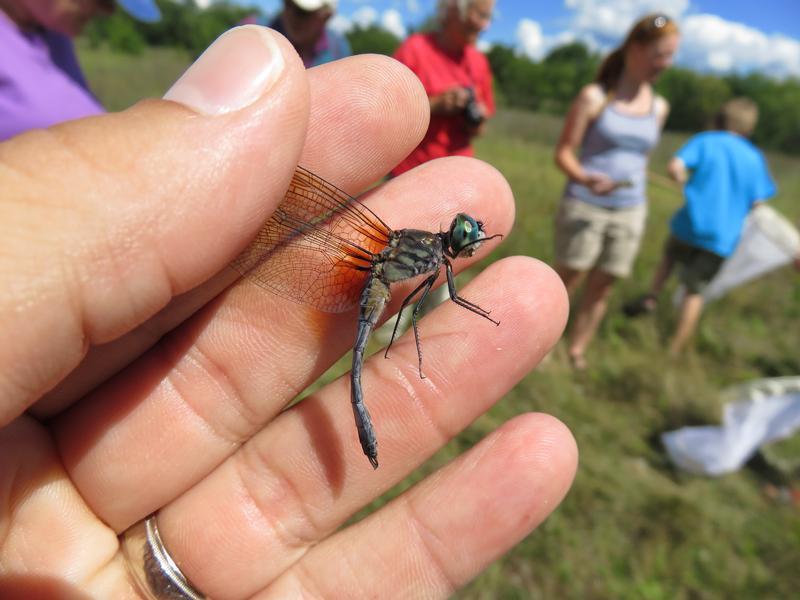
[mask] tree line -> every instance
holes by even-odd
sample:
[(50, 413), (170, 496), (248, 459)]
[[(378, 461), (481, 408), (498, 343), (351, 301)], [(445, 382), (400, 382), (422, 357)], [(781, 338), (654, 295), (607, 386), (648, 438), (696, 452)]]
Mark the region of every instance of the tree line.
[[(672, 104), (667, 129), (692, 132), (708, 128), (717, 110), (725, 100), (738, 96), (748, 96), (758, 103), (761, 116), (753, 138), (760, 146), (800, 155), (800, 80), (795, 78), (779, 81), (758, 73), (720, 76), (700, 73), (674, 66), (660, 77), (656, 88)], [(512, 48), (501, 44), (494, 45), (487, 54), (494, 76), (498, 104), (563, 115), (581, 87), (592, 80), (601, 58), (578, 41), (555, 48), (539, 62), (519, 55)], [(219, 35), (257, 10), (219, 1), (206, 9), (199, 9), (193, 1), (156, 0), (162, 12), (162, 20), (155, 24), (138, 23), (119, 10), (107, 18), (94, 20), (85, 34), (92, 46), (106, 44), (117, 51), (139, 54), (148, 46), (182, 47), (196, 57)], [(377, 25), (365, 28), (355, 28), (346, 35), (355, 53), (377, 53), (391, 55), (402, 41)]]
[[(715, 114), (725, 101), (737, 96), (747, 96), (759, 104), (760, 118), (752, 139), (761, 146), (795, 154), (800, 154), (800, 79), (777, 80), (755, 72), (745, 75), (734, 74), (722, 76), (703, 74), (681, 67), (672, 67), (661, 75), (655, 88), (670, 102), (671, 109), (666, 128), (681, 131), (694, 132), (712, 127)], [(585, 45), (575, 42), (554, 49), (539, 63), (515, 54), (511, 48), (500, 45), (493, 46), (488, 54), (501, 100), (509, 105), (541, 111), (564, 114), (581, 87), (592, 80), (602, 57), (589, 51)]]

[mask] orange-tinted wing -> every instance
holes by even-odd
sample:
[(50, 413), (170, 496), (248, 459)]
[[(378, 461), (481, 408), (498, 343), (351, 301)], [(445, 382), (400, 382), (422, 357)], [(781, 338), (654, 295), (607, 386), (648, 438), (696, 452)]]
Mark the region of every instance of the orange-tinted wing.
[(345, 311), (357, 304), (372, 263), (372, 256), (386, 247), (392, 232), (374, 213), (356, 199), (302, 167), (298, 167), (283, 201), (252, 242), (232, 263), (232, 267), (259, 286), (288, 299), (315, 307), (320, 310), (333, 313)]

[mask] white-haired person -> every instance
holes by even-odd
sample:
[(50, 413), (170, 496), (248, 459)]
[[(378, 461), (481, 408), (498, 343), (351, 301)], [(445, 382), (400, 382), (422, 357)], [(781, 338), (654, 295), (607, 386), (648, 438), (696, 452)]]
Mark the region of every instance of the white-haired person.
[[(91, 19), (102, 14), (109, 14), (116, 8), (114, 0), (0, 0), (0, 141), (31, 129), (43, 128), (65, 121), (102, 113), (104, 110), (89, 88), (78, 62), (71, 39), (80, 34)], [(140, 21), (151, 22), (159, 20), (160, 12), (154, 0), (116, 0), (129, 14)]]
[(423, 140), (411, 154), (391, 171), (395, 176), (432, 159), (453, 155), (472, 156), (474, 152), (471, 143), (473, 138), (482, 132), (485, 121), (494, 114), (495, 107), (492, 90), (492, 76), (488, 60), (475, 46), (479, 35), (490, 24), (495, 0), (438, 0), (438, 27), (432, 32), (414, 34), (408, 37), (395, 52), (394, 58), (409, 67), (420, 79), (429, 97), (431, 113), (429, 128)]
[(679, 31), (676, 23), (663, 13), (644, 16), (633, 25), (622, 44), (603, 61), (593, 82), (583, 88), (574, 101), (566, 118), (555, 153), (556, 164), (569, 177), (555, 220), (556, 269), (572, 297), (585, 278), (586, 282), (569, 333), (567, 352), (572, 365), (579, 370), (588, 366), (584, 354), (606, 312), (608, 299), (616, 280), (630, 275), (644, 231), (647, 212), (646, 175), (650, 152), (658, 141), (669, 111), (668, 101), (654, 93), (653, 84), (661, 72), (670, 66), (679, 44)]

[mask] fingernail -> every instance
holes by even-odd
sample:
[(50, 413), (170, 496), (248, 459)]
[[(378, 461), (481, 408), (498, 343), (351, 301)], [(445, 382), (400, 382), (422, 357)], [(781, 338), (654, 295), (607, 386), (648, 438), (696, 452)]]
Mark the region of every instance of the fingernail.
[(247, 25), (230, 30), (221, 36), (201, 55), (166, 93), (164, 99), (181, 103), (204, 115), (213, 116), (226, 114), (249, 106), (270, 89), (283, 71), (285, 63), (277, 42), (266, 28), (254, 25)]

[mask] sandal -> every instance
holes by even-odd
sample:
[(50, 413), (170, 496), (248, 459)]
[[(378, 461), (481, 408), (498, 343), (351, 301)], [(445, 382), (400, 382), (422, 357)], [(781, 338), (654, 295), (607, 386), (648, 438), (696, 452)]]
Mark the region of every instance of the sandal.
[(624, 314), (628, 317), (636, 317), (645, 314), (653, 313), (657, 307), (657, 297), (653, 294), (647, 293), (624, 305), (622, 309)]

